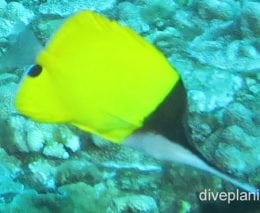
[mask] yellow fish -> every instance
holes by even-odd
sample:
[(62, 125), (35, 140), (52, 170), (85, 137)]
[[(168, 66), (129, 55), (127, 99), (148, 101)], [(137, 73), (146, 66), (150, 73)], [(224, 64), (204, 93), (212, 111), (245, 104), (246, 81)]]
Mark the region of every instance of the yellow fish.
[(151, 44), (131, 29), (94, 12), (84, 10), (69, 18), (53, 37), (46, 47), (38, 56), (35, 64), (27, 72), (22, 81), (18, 90), (15, 105), (19, 112), (37, 121), (53, 123), (69, 123), (89, 132), (97, 134), (113, 142), (120, 143), (124, 142), (129, 145), (142, 150), (154, 157), (162, 160), (175, 161), (193, 166), (212, 173), (242, 188), (252, 191), (254, 187), (237, 181), (211, 167), (195, 154), (172, 141), (184, 142), (187, 146), (187, 141), (182, 124), (183, 115), (185, 111), (186, 95), (182, 82), (178, 73), (169, 63), (163, 54)]
[(16, 103), (17, 109), (23, 114), (38, 121), (70, 123), (82, 129), (102, 136), (111, 141), (119, 143), (142, 126), (144, 119), (150, 115), (165, 98), (179, 80), (179, 76), (166, 59), (156, 48), (130, 29), (93, 12), (83, 11), (70, 18), (55, 35), (47, 46), (39, 55), (36, 60), (36, 65), (31, 68), (25, 77), (17, 94)]

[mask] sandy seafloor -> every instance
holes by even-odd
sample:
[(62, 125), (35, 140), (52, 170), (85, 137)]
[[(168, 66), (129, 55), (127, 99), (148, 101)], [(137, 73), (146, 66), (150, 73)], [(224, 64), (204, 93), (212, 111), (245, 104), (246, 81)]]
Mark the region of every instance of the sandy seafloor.
[[(56, 125), (37, 123), (16, 113), (13, 102), (21, 76), (33, 61), (40, 43), (43, 47), (64, 20), (80, 10), (93, 10), (132, 28), (160, 49), (180, 73), (187, 90), (189, 105), (188, 121), (193, 144), (206, 159), (222, 171), (238, 179), (256, 186), (260, 186), (260, 54), (260, 2), (245, 0), (136, 0), (129, 1), (117, 0), (30, 0), (12, 1), (0, 0), (0, 212), (53, 212), (98, 213), (109, 212), (122, 213), (131, 212), (146, 213), (159, 212), (168, 213), (231, 212), (256, 213), (260, 212), (259, 202), (233, 202), (229, 204), (225, 201), (207, 202), (199, 201), (199, 193), (205, 190), (234, 192), (237, 188), (231, 184), (209, 174), (187, 166), (157, 161), (131, 149), (110, 143), (96, 136), (88, 134), (68, 125)], [(22, 34), (29, 31), (26, 38)]]

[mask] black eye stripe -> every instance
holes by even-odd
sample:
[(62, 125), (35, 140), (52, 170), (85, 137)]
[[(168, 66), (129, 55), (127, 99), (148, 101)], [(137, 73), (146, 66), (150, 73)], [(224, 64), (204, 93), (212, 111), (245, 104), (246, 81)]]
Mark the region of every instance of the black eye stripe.
[(39, 76), (42, 71), (42, 66), (40, 65), (35, 64), (37, 65), (33, 65), (29, 70), (27, 73), (27, 75), (32, 76), (30, 77), (35, 77)]

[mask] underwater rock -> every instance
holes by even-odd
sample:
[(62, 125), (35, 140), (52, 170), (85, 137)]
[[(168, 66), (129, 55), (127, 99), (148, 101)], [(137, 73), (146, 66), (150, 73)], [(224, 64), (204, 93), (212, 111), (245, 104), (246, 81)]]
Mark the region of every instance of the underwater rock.
[(252, 121), (253, 115), (253, 113), (243, 105), (240, 103), (232, 103), (227, 107), (224, 115), (224, 119), (225, 125), (239, 125), (239, 126), (244, 128), (244, 130), (248, 132), (248, 130), (254, 127), (253, 120)]
[(100, 148), (105, 148), (111, 145), (111, 143), (105, 139), (97, 135), (93, 135), (95, 134), (91, 135), (90, 135), (92, 143), (96, 145), (95, 146), (99, 147)]
[[(168, 2), (165, 4), (170, 6), (166, 9), (167, 13), (167, 18), (163, 17), (163, 13), (153, 17), (152, 14), (149, 14), (149, 5), (143, 8), (142, 11), (143, 20), (147, 22), (151, 28), (150, 33), (146, 35), (147, 40), (151, 41), (157, 47), (168, 57), (172, 56), (175, 60), (177, 57), (180, 59), (183, 58), (183, 54), (187, 54), (185, 52), (188, 41), (192, 40), (196, 36), (200, 35), (203, 29), (204, 22), (195, 16), (191, 10), (184, 10), (176, 5), (174, 1)], [(157, 3), (154, 5), (160, 8), (158, 10), (163, 9), (159, 6), (165, 1), (154, 1)], [(144, 9), (147, 8), (148, 12)], [(179, 58), (179, 53), (181, 55)]]
[(0, 182), (2, 182), (4, 180), (9, 179), (7, 180), (12, 180), (16, 178), (20, 175), (22, 171), (21, 164), (20, 160), (12, 156), (9, 156), (4, 149), (0, 148), (0, 160), (1, 158), (0, 167)]
[[(256, 112), (253, 119), (256, 126), (259, 127), (260, 125), (260, 110)], [(260, 134), (258, 130), (258, 134), (257, 134), (254, 136), (260, 137)]]
[(100, 148), (104, 148), (108, 146), (110, 146), (110, 142), (103, 138), (97, 135), (90, 135), (92, 143), (96, 144), (94, 145)]
[(154, 44), (161, 50), (163, 50), (164, 54), (167, 56), (171, 55), (173, 51), (174, 52), (177, 52), (180, 48), (180, 47), (185, 45), (182, 41), (180, 31), (173, 27), (167, 27), (162, 31), (156, 30), (155, 33), (148, 35), (146, 38)]
[[(259, 80), (257, 80), (257, 78), (256, 73), (249, 78), (249, 77), (245, 78), (245, 87), (236, 94), (236, 100), (243, 105), (245, 109), (242, 108), (234, 109), (234, 116), (241, 121), (237, 124), (242, 127), (243, 127), (245, 132), (250, 135), (256, 137), (260, 137), (259, 124), (259, 117), (260, 101), (259, 103), (260, 97), (260, 87)], [(233, 112), (230, 112), (230, 116), (231, 114)], [(251, 112), (245, 112), (248, 111), (248, 110)], [(245, 115), (241, 114), (245, 113)], [(255, 76), (255, 78), (252, 77)]]
[(243, 17), (235, 19), (221, 23), (215, 22), (210, 22), (208, 26), (204, 28), (203, 33), (197, 36), (194, 40), (190, 42), (188, 46), (187, 51), (193, 58), (203, 64), (208, 65), (225, 70), (231, 70), (234, 72), (249, 72), (250, 70), (259, 69), (259, 63), (260, 55), (257, 50), (259, 46), (259, 42), (251, 32), (250, 36), (245, 35), (249, 29), (247, 25), (243, 24)]
[(190, 90), (188, 93), (189, 98), (191, 101), (192, 105), (190, 106), (189, 107), (190, 112), (200, 112), (205, 111), (206, 102), (208, 101), (206, 101), (207, 97), (206, 95), (203, 91), (197, 90)]
[(33, 127), (31, 128), (33, 129), (29, 129), (27, 136), (27, 141), (28, 151), (31, 150), (29, 151), (36, 152), (40, 152), (43, 147), (45, 142), (44, 140), (44, 136), (40, 130)]
[(22, 183), (11, 181), (13, 180), (1, 180), (0, 185), (0, 194), (1, 198), (4, 197), (6, 196), (4, 195), (17, 194), (21, 193), (24, 189), (24, 185), (20, 184)]
[(58, 0), (48, 0), (47, 2), (42, 4), (39, 6), (39, 10), (40, 14), (47, 15), (54, 15), (64, 17), (68, 16), (76, 12), (83, 10), (91, 10), (99, 12), (111, 9), (113, 8), (116, 1), (117, 0), (94, 0), (96, 1), (88, 0), (69, 0), (71, 1), (66, 0), (62, 1)]
[(193, 211), (191, 211), (192, 207), (192, 204), (187, 201), (183, 200), (181, 200), (180, 205), (180, 207), (179, 212), (182, 213), (189, 213)]
[(69, 157), (69, 153), (67, 152), (62, 144), (58, 143), (55, 141), (51, 142), (50, 142), (45, 146), (43, 150), (43, 154), (49, 157), (54, 157), (62, 159), (68, 159)]
[(250, 92), (255, 95), (258, 95), (260, 92), (260, 84), (257, 84), (256, 82), (254, 83), (253, 83), (249, 85), (248, 84), (248, 88), (249, 92)]
[(194, 5), (196, 8), (199, 16), (204, 19), (208, 20), (217, 19), (224, 20), (228, 20), (232, 18), (235, 14), (235, 13), (239, 8), (237, 3), (236, 5), (234, 1), (229, 1), (209, 0), (200, 0), (198, 1), (194, 1), (196, 2)]
[(21, 116), (15, 115), (10, 117), (7, 122), (6, 130), (9, 134), (8, 136), (10, 140), (9, 144), (5, 144), (10, 151), (13, 152), (17, 150), (21, 152), (42, 152), (44, 155), (57, 158), (66, 159), (69, 157), (69, 153), (65, 149), (66, 146), (70, 151), (75, 152), (80, 149), (80, 141), (79, 136), (76, 135), (70, 130), (65, 126), (61, 126), (45, 124), (40, 124), (25, 118)]
[[(196, 70), (196, 72), (192, 72), (191, 75), (186, 78), (186, 83), (189, 84), (188, 96), (189, 100), (189, 112), (209, 112), (226, 106), (234, 100), (234, 96), (238, 90), (242, 87), (243, 82), (241, 77), (233, 74), (221, 71), (217, 71), (206, 72), (211, 68), (207, 68), (203, 70)], [(228, 84), (225, 82), (229, 82)]]
[[(16, 84), (12, 82), (8, 84), (1, 85), (1, 81), (0, 83), (0, 104), (1, 102), (0, 109), (0, 115), (1, 119), (7, 119), (10, 114), (16, 112), (15, 108), (13, 104), (15, 96), (15, 93), (17, 89), (17, 85)], [(7, 75), (5, 76), (9, 78), (5, 78), (6, 81), (13, 79), (14, 78), (10, 76), (8, 77)]]
[(7, 4), (5, 0), (0, 0), (0, 17), (4, 16), (3, 15), (3, 12)]
[(189, 129), (193, 130), (190, 132), (193, 143), (195, 144), (195, 145), (207, 142), (207, 139), (211, 134), (216, 125), (216, 119), (208, 114), (202, 113), (189, 113), (188, 123)]
[[(111, 143), (103, 147), (98, 148), (95, 146), (87, 147), (86, 151), (88, 155), (88, 159), (96, 165), (103, 171), (103, 179), (113, 179), (116, 181), (118, 188), (129, 191), (148, 190), (155, 190), (160, 176), (163, 170), (163, 166), (157, 161), (151, 158), (144, 156), (144, 154), (130, 148), (123, 146), (119, 146)], [(80, 172), (78, 173), (84, 174), (84, 172)]]
[(137, 213), (141, 212), (144, 213), (157, 213), (159, 212), (158, 207), (155, 200), (151, 197), (146, 195), (142, 195), (138, 194), (139, 195), (130, 195), (113, 199), (113, 201), (108, 210), (107, 209), (107, 213), (114, 213), (112, 212), (122, 213), (130, 211), (130, 212)]
[(66, 212), (66, 209), (61, 208), (63, 207), (62, 199), (61, 197), (51, 193), (41, 194), (36, 192), (35, 190), (30, 189), (16, 195), (11, 201), (11, 202), (4, 203), (0, 203), (0, 212), (23, 212), (27, 211), (30, 213), (42, 213), (61, 212)]
[(144, 22), (141, 16), (141, 8), (129, 2), (123, 2), (119, 4), (117, 8), (118, 9), (118, 13), (119, 19), (121, 23), (130, 27), (139, 33), (144, 33), (149, 31), (150, 30), (150, 26)]
[(249, 152), (251, 148), (252, 150), (256, 144), (255, 143), (254, 139), (245, 133), (245, 131), (240, 127), (236, 125), (232, 125), (230, 126), (229, 126), (225, 129), (222, 132), (220, 136), (220, 140), (225, 143), (230, 144), (232, 144), (236, 147), (240, 147), (240, 148), (242, 152), (244, 148), (247, 148), (249, 150), (246, 152)]
[(75, 212), (75, 208), (76, 209), (78, 213), (87, 213), (106, 212), (107, 207), (111, 201), (111, 199), (115, 196), (114, 192), (108, 189), (101, 191), (103, 192), (96, 193), (96, 189), (93, 187), (82, 182), (77, 182), (79, 183), (65, 185), (61, 187), (58, 188), (59, 193), (63, 198), (63, 203), (61, 200), (60, 205), (60, 212)]
[(0, 206), (0, 211), (3, 212), (22, 212), (26, 209), (30, 209), (30, 212), (40, 213), (40, 212), (39, 208), (36, 207), (33, 201), (34, 201), (34, 198), (37, 194), (35, 190), (29, 190), (15, 196), (12, 202), (6, 203), (1, 203)]
[(254, 32), (250, 35), (257, 37), (259, 37), (260, 35), (260, 18), (259, 14), (260, 8), (260, 3), (258, 2), (252, 2), (248, 1), (244, 6), (242, 9), (242, 18), (246, 26), (243, 27), (247, 27), (251, 32)]
[[(10, 57), (6, 57), (2, 58), (2, 54), (4, 57), (7, 50), (13, 45), (19, 36), (20, 34), (26, 27), (34, 18), (34, 13), (30, 10), (25, 8), (21, 3), (15, 2), (9, 2), (4, 8), (0, 9), (0, 63), (0, 67), (2, 68), (9, 67), (11, 62), (13, 68), (14, 67), (16, 62), (18, 65), (17, 61), (10, 62), (11, 58)], [(25, 48), (24, 47), (24, 46), (19, 48), (21, 49)], [(22, 55), (22, 50), (20, 50), (20, 51)], [(16, 55), (19, 54), (18, 52)]]
[[(1, 86), (7, 84), (14, 83), (12, 82), (17, 82), (19, 81), (19, 77), (16, 75), (12, 73), (1, 73), (0, 76), (0, 89), (1, 91)], [(9, 86), (11, 86), (10, 84)]]
[(74, 160), (66, 161), (60, 165), (56, 168), (57, 171), (55, 172), (56, 180), (58, 185), (62, 185), (78, 181), (83, 180), (89, 184), (93, 185), (98, 183), (102, 181), (103, 179), (103, 175), (96, 166), (85, 159), (82, 159), (78, 160)]
[(10, 20), (14, 22), (21, 22), (26, 25), (29, 24), (34, 17), (34, 13), (30, 10), (24, 7), (21, 3), (17, 2), (10, 2), (5, 8), (5, 13), (4, 15)]
[(24, 184), (19, 182), (17, 179), (21, 176), (23, 172), (21, 167), (21, 163), (19, 160), (12, 156), (10, 156), (6, 153), (4, 149), (0, 148), (0, 160), (1, 158), (0, 167), (0, 196), (1, 200), (0, 203), (4, 202), (8, 202), (12, 199), (15, 194), (20, 193), (24, 190)]
[(218, 167), (225, 171), (228, 171), (234, 175), (238, 177), (244, 178), (248, 175), (254, 177), (258, 175), (254, 172), (260, 165), (257, 159), (259, 154), (256, 148), (260, 145), (258, 139), (247, 134), (246, 134), (242, 128), (236, 125), (233, 125), (223, 129), (220, 128), (211, 135), (208, 139), (206, 144), (204, 144), (204, 149), (209, 152), (208, 158), (215, 162)]
[(79, 134), (75, 133), (68, 128), (67, 127), (63, 127), (61, 128), (60, 129), (60, 138), (59, 142), (61, 141), (66, 148), (73, 152), (76, 152), (80, 150), (80, 146), (81, 144)]
[(64, 21), (64, 19), (62, 19), (58, 18), (60, 19), (43, 20), (39, 20), (39, 21), (36, 25), (37, 35), (40, 40), (43, 44), (46, 44), (49, 39), (50, 39), (54, 32), (56, 32), (58, 28)]
[(29, 179), (30, 185), (34, 185), (36, 189), (37, 188), (43, 190), (55, 189), (56, 187), (56, 183), (55, 176), (56, 168), (50, 164), (47, 160), (39, 159), (29, 164), (28, 167), (30, 171), (30, 175), (28, 179)]
[(101, 165), (106, 168), (114, 169), (119, 170), (135, 170), (141, 172), (148, 172), (159, 173), (163, 170), (162, 169), (160, 165), (147, 164), (139, 162), (140, 163), (124, 162), (120, 162), (108, 161), (101, 164)]
[(41, 151), (42, 148), (44, 144), (45, 143), (43, 134), (41, 130), (36, 127), (35, 128), (35, 123), (33, 121), (27, 120), (23, 117), (19, 116), (12, 116), (8, 121), (7, 129), (8, 129), (10, 133), (9, 134), (10, 142), (9, 147), (8, 149), (13, 151), (17, 150), (21, 152), (26, 152), (33, 151), (37, 152)]
[(160, 179), (162, 176), (161, 172), (155, 171), (154, 173), (151, 169), (151, 171), (142, 171), (129, 169), (125, 168), (126, 169), (116, 170), (115, 181), (117, 186), (122, 190), (129, 192), (137, 192), (152, 191), (156, 194), (158, 191), (158, 184), (160, 184)]
[(13, 24), (11, 23), (12, 22), (4, 18), (0, 17), (0, 38), (5, 38), (9, 36), (13, 33)]
[(129, 171), (129, 170), (141, 172), (148, 172), (159, 173), (162, 171), (162, 167), (160, 163), (157, 161), (144, 155), (144, 154), (138, 151), (123, 145), (124, 146), (119, 146), (115, 144), (114, 144), (109, 143), (106, 147), (102, 147), (97, 149), (96, 147), (90, 147), (86, 150), (90, 158), (95, 160), (95, 163), (102, 167), (106, 169), (111, 169), (117, 171)]
[[(41, 126), (30, 120), (25, 119), (24, 117), (18, 116), (12, 116), (8, 121), (8, 125), (10, 134), (11, 144), (13, 144), (12, 148), (17, 149), (21, 152), (41, 152), (44, 146), (47, 142), (48, 141), (45, 140), (49, 138), (45, 131), (45, 134), (43, 130), (43, 129), (40, 128)], [(20, 130), (24, 129), (24, 131)], [(16, 150), (11, 150), (14, 151)]]
[[(180, 9), (176, 10), (174, 15), (170, 24), (170, 26), (177, 28), (180, 33), (181, 31), (181, 37), (183, 41), (181, 41), (186, 43), (189, 41), (193, 39), (197, 36), (201, 34), (204, 29), (205, 25), (205, 23), (197, 17), (195, 16), (194, 15), (193, 11), (187, 10), (183, 10)], [(184, 51), (185, 49), (186, 48), (181, 49)]]
[[(245, 99), (251, 93), (245, 88), (245, 84), (249, 86), (256, 85), (256, 81), (248, 80), (244, 83), (243, 75), (234, 75), (230, 73), (222, 71), (209, 71), (205, 70), (201, 72), (198, 70), (189, 73), (189, 77), (185, 79), (189, 87), (188, 93), (189, 101), (189, 126), (191, 130), (192, 138), (195, 146), (210, 162), (214, 162), (216, 166), (224, 171), (228, 171), (236, 177), (244, 178), (248, 175), (254, 179), (258, 176), (254, 171), (259, 167), (259, 163), (257, 159), (257, 153), (256, 149), (259, 145), (259, 139), (256, 133), (257, 129), (254, 119), (256, 113), (255, 108), (256, 108), (257, 98), (252, 96), (251, 100)], [(206, 74), (211, 72), (211, 76)], [(210, 80), (212, 76), (212, 81)]]
[[(251, 155), (246, 154), (242, 154), (237, 148), (231, 145), (224, 144), (220, 144), (217, 149), (215, 153), (215, 157), (220, 159), (219, 162), (220, 165), (223, 170), (227, 170), (233, 175), (240, 179), (245, 178), (246, 175), (249, 175), (253, 177), (253, 169), (257, 168), (258, 167), (252, 168), (250, 164), (247, 164), (251, 162), (243, 160), (250, 156)], [(235, 158), (231, 156), (233, 156), (238, 156)]]
[(131, 191), (156, 190), (158, 182), (163, 171), (163, 166), (157, 161), (151, 158), (145, 156), (141, 153), (137, 151), (127, 147), (123, 146), (121, 148), (112, 144), (113, 145), (108, 145), (99, 149), (93, 149), (88, 148), (87, 151), (90, 161), (94, 161), (95, 165), (98, 165), (98, 169), (102, 169), (103, 173), (103, 179), (113, 179), (116, 183), (118, 188), (122, 190)]
[(150, 25), (161, 28), (162, 27), (170, 20), (173, 14), (174, 14), (177, 7), (177, 6), (174, 1), (170, 0), (144, 0), (141, 13), (144, 20), (146, 22)]
[(107, 205), (109, 206), (110, 201), (115, 195), (115, 193), (107, 188), (102, 191), (97, 192), (95, 187), (92, 187), (82, 182), (73, 184), (69, 184), (59, 188), (59, 193), (38, 193), (34, 190), (30, 189), (23, 192), (15, 196), (10, 202), (6, 203), (0, 203), (0, 212), (24, 212), (25, 208), (29, 212), (36, 213), (65, 212), (89, 213), (106, 212)]

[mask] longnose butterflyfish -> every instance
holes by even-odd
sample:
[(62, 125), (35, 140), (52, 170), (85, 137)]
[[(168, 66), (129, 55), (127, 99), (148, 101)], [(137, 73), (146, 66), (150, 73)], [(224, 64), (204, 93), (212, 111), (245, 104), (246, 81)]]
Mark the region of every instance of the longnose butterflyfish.
[(179, 74), (166, 58), (157, 48), (131, 29), (94, 12), (88, 11), (82, 11), (69, 18), (54, 35), (47, 45), (36, 58), (35, 65), (31, 66), (24, 76), (17, 93), (15, 104), (19, 112), (36, 121), (52, 123), (66, 123), (71, 124), (81, 129), (98, 135), (115, 143), (124, 143), (141, 150), (158, 159), (183, 163), (205, 170), (221, 177), (246, 190), (251, 190), (255, 188), (235, 180), (213, 168), (192, 151), (175, 142), (188, 142), (182, 123), (186, 105), (186, 91)]

